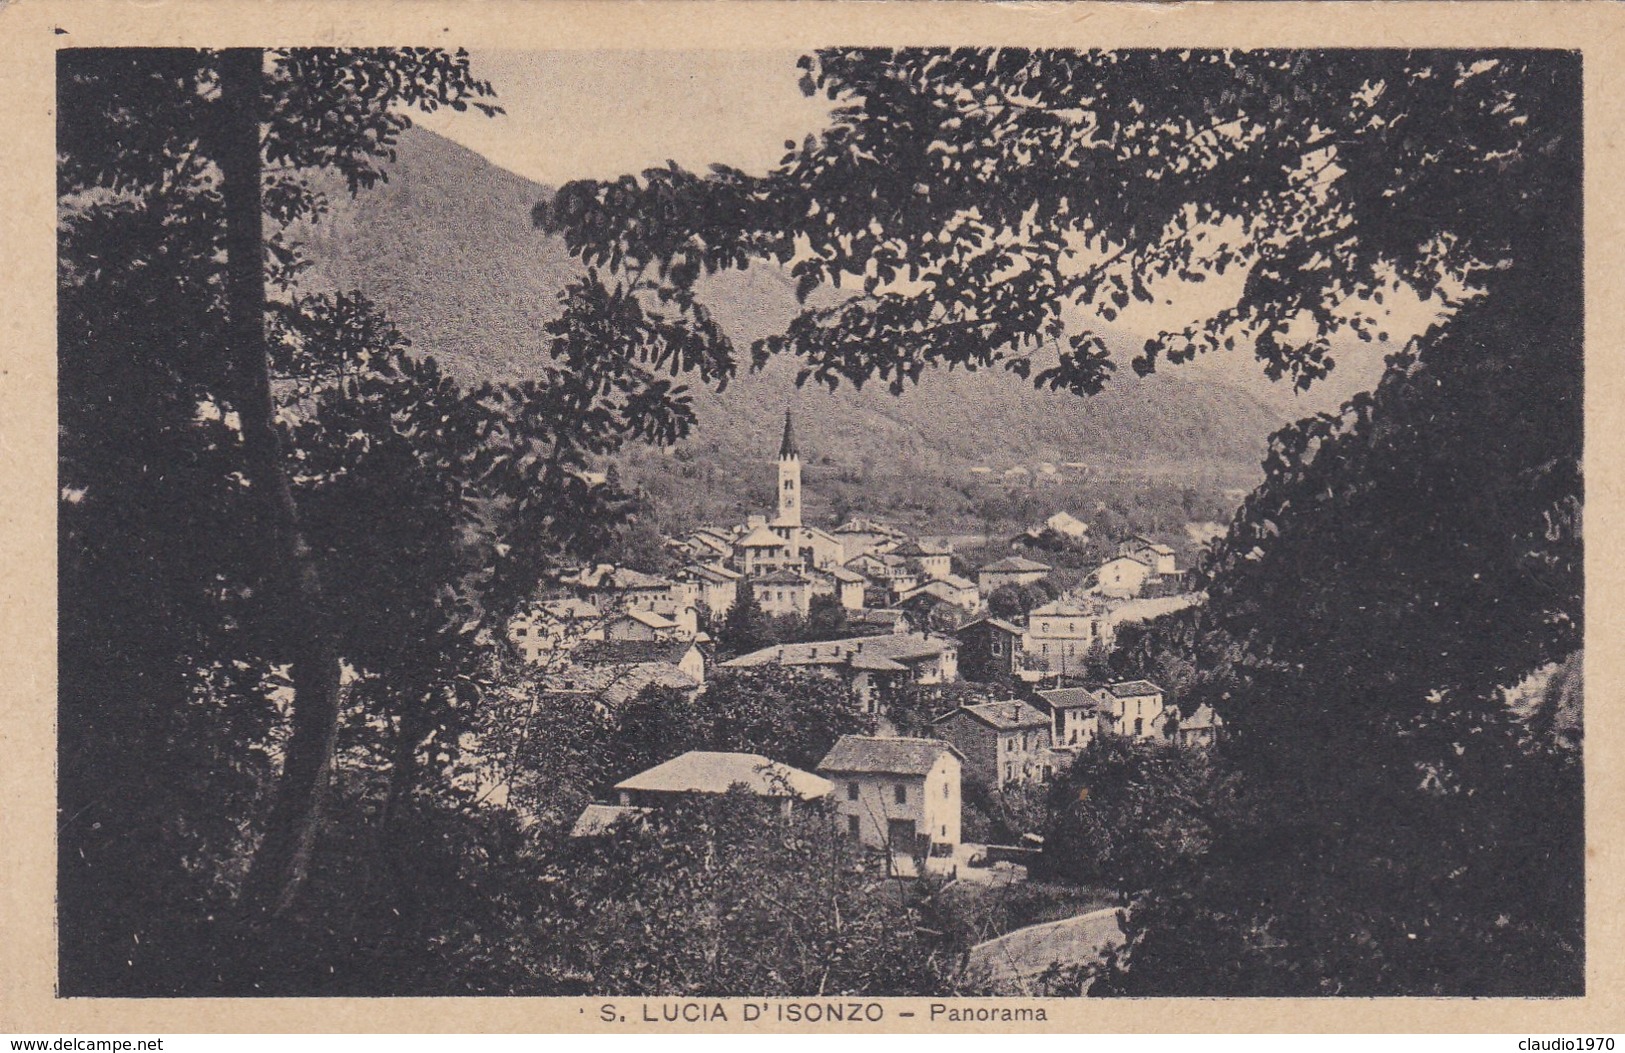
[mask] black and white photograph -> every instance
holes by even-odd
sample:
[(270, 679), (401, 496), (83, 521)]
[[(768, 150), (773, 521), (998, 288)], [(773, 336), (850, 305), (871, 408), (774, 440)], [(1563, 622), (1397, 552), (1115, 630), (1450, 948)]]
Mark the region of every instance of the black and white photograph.
[(726, 998), (793, 999), (794, 1024), (866, 1019), (873, 999), (916, 998), (997, 1023), (999, 999), (1583, 999), (1588, 979), (1588, 893), (1584, 719), (1585, 55), (1562, 47), (1233, 48), (772, 42), (710, 48), (424, 46), (105, 47), (60, 30), (55, 53), (56, 379), (55, 996), (61, 999), (533, 996), (628, 1000), (657, 1015)]

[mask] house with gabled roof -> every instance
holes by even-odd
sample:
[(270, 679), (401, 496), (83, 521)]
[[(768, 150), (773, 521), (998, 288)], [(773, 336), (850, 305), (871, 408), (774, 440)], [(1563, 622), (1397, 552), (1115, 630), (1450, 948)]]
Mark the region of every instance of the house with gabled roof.
[(1181, 717), (1176, 721), (1169, 722), (1174, 729), (1174, 741), (1180, 745), (1190, 747), (1202, 747), (1211, 746), (1223, 732), (1224, 721), (1209, 704), (1203, 703), (1188, 717)]
[(1004, 585), (1024, 585), (1039, 582), (1054, 569), (1046, 564), (1019, 556), (1011, 556), (983, 566), (978, 572), (978, 589), (984, 598)]
[(964, 679), (980, 682), (1007, 681), (1014, 678), (1017, 657), (1025, 630), (1012, 622), (992, 615), (986, 615), (960, 625), (953, 633), (960, 642), (959, 667)]
[(847, 625), (850, 630), (867, 635), (898, 634), (913, 632), (914, 624), (907, 612), (893, 608), (866, 608), (859, 610), (849, 610), (847, 614)]
[(865, 605), (865, 593), (870, 583), (864, 575), (845, 566), (836, 565), (821, 568), (813, 573), (813, 576), (827, 579), (830, 591), (838, 600), (843, 608), (850, 612), (862, 610)]
[(957, 640), (918, 633), (888, 633), (828, 641), (780, 644), (743, 655), (723, 664), (725, 668), (754, 668), (773, 664), (844, 678), (869, 713), (881, 713), (888, 694), (906, 684), (935, 684), (958, 680)]
[(746, 576), (753, 576), (784, 569), (800, 562), (790, 542), (765, 524), (754, 528), (738, 541), (735, 547), (741, 562), (741, 569)]
[(693, 608), (687, 608), (680, 614), (670, 617), (650, 609), (632, 607), (622, 612), (605, 616), (604, 638), (608, 640), (661, 641), (684, 639), (693, 640), (698, 633)]
[(888, 553), (917, 564), (923, 577), (928, 580), (942, 579), (952, 573), (952, 545), (926, 539), (905, 540)]
[(507, 628), (508, 638), (523, 657), (530, 662), (542, 662), (561, 649), (566, 650), (584, 641), (605, 639), (605, 625), (610, 617), (587, 601), (571, 597), (535, 601), (525, 606), (511, 619)]
[(705, 662), (703, 654), (693, 640), (644, 641), (640, 640), (602, 640), (583, 643), (570, 651), (567, 667), (554, 677), (558, 689), (592, 694), (611, 706), (622, 704), (647, 687), (664, 687), (697, 692), (705, 683)]
[(590, 603), (602, 613), (633, 607), (652, 608), (673, 603), (672, 581), (664, 577), (610, 564), (597, 564), (561, 578), (560, 583), (577, 597)]
[(794, 803), (817, 800), (828, 796), (834, 787), (827, 779), (756, 754), (732, 752), (689, 751), (617, 783), (614, 787), (621, 807), (656, 807), (689, 797), (721, 795), (740, 787), (754, 796), (776, 803), (786, 815)]
[(961, 789), (963, 757), (952, 744), (939, 739), (843, 735), (818, 765), (817, 771), (834, 785), (832, 799), (839, 828), (857, 843), (901, 857), (950, 858), (961, 841)]
[(1071, 687), (1037, 692), (1041, 704), (1050, 713), (1052, 741), (1056, 749), (1086, 746), (1098, 733), (1097, 712), (1101, 703), (1097, 689), (1086, 687)]
[(898, 605), (905, 605), (911, 599), (923, 593), (966, 612), (974, 612), (982, 604), (976, 583), (956, 575), (949, 574), (942, 577), (930, 580), (899, 596)]
[(689, 586), (696, 606), (703, 605), (712, 618), (722, 618), (737, 601), (740, 573), (717, 563), (689, 563), (673, 573), (674, 579)]
[(1139, 557), (1150, 565), (1154, 574), (1161, 576), (1174, 576), (1178, 574), (1176, 567), (1175, 552), (1170, 546), (1143, 535), (1135, 535), (1121, 542), (1118, 549), (1118, 555)]
[(965, 769), (972, 776), (993, 789), (1045, 780), (1053, 773), (1051, 723), (1050, 718), (1024, 701), (1012, 699), (961, 706), (935, 719), (934, 728), (938, 736), (954, 744), (965, 758)]
[(764, 613), (776, 616), (796, 615), (805, 618), (810, 610), (811, 599), (820, 589), (814, 578), (796, 569), (781, 569), (747, 579), (757, 602)]
[(1075, 674), (1085, 669), (1090, 648), (1104, 633), (1104, 609), (1098, 600), (1057, 600), (1037, 607), (1029, 612), (1022, 643), (1023, 663), (1026, 668), (1056, 674)]
[(1116, 556), (1102, 563), (1096, 571), (1096, 589), (1103, 595), (1119, 598), (1130, 598), (1140, 596), (1155, 577), (1154, 559), (1148, 555), (1140, 553)]
[(1097, 712), (1099, 734), (1146, 739), (1159, 739), (1163, 737), (1168, 716), (1163, 689), (1154, 683), (1143, 679), (1108, 683), (1097, 692), (1100, 702)]

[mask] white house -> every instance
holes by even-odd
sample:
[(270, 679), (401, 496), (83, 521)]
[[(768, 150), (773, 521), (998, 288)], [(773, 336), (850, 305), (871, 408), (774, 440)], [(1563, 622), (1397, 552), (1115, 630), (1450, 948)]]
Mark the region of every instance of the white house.
[(1171, 547), (1141, 535), (1136, 535), (1119, 544), (1119, 555), (1133, 556), (1141, 559), (1151, 567), (1154, 574), (1161, 576), (1173, 576), (1177, 574), (1175, 552)]
[(1098, 730), (1097, 711), (1101, 703), (1096, 690), (1085, 687), (1074, 687), (1038, 692), (1038, 697), (1050, 708), (1053, 741), (1055, 748), (1083, 747), (1093, 740)]
[(847, 835), (862, 845), (904, 857), (950, 857), (961, 841), (961, 786), (963, 757), (951, 743), (936, 739), (842, 735), (818, 766), (818, 772), (832, 783), (836, 821)]
[(693, 587), (695, 605), (703, 605), (712, 618), (720, 618), (726, 615), (736, 601), (738, 585), (741, 574), (717, 563), (691, 563), (678, 570), (673, 576), (679, 581)]
[(777, 616), (794, 615), (806, 617), (809, 612), (811, 600), (818, 590), (813, 579), (796, 570), (784, 569), (749, 579), (749, 585), (758, 604), (764, 613)]
[(1103, 632), (1102, 612), (1098, 607), (1066, 601), (1054, 601), (1029, 611), (1026, 631), (1021, 642), (1025, 668), (1060, 674), (1075, 673), (1084, 670), (1090, 649)]
[(1147, 739), (1163, 737), (1167, 715), (1163, 690), (1156, 684), (1143, 680), (1108, 683), (1097, 694), (1101, 702), (1097, 710), (1098, 727), (1101, 734)]
[(575, 598), (566, 598), (535, 602), (517, 613), (508, 625), (508, 637), (520, 654), (529, 662), (541, 662), (560, 648), (567, 649), (583, 641), (604, 639), (607, 616), (591, 603)]
[(1139, 596), (1155, 573), (1153, 563), (1149, 557), (1141, 555), (1120, 555), (1101, 564), (1097, 571), (1097, 588), (1100, 593), (1109, 596), (1127, 598)]
[(756, 576), (799, 565), (800, 561), (787, 540), (764, 523), (756, 527), (743, 537), (735, 546), (743, 573), (747, 576)]

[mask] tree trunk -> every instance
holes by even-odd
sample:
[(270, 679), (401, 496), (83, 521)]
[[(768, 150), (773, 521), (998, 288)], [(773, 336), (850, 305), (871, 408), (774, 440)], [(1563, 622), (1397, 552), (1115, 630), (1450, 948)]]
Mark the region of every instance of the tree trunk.
[(341, 673), (337, 646), (330, 630), (315, 557), (303, 535), (276, 425), (265, 329), (266, 305), (260, 120), (264, 98), (263, 52), (259, 49), (232, 49), (221, 52), (221, 119), (216, 146), (226, 221), (227, 297), (231, 364), (242, 430), (246, 475), (257, 495), (264, 540), (266, 603), (276, 659), (288, 662), (294, 692), (290, 733), (276, 797), (246, 883), (244, 902), (252, 914), (272, 917), (289, 909), (306, 878), (326, 794), (339, 717)]

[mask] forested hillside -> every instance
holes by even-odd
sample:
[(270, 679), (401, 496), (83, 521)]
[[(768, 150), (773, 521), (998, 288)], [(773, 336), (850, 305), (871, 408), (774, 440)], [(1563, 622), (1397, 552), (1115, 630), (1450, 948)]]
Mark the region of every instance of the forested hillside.
[[(1203, 488), (1249, 486), (1256, 478), (1266, 436), (1282, 423), (1334, 404), (1371, 377), (1372, 354), (1343, 368), (1325, 387), (1303, 397), (1262, 378), (1257, 365), (1238, 355), (1171, 368), (1144, 380), (1125, 373), (1094, 399), (1034, 390), (1030, 384), (1006, 373), (936, 372), (899, 398), (880, 385), (859, 391), (794, 387), (797, 362), (777, 359), (756, 375), (746, 370), (722, 392), (697, 391), (698, 431), (679, 452), (706, 463), (706, 471), (687, 472), (680, 492), (664, 493), (666, 517), (718, 517), (750, 503), (747, 492), (773, 448), (784, 408), (793, 407), (808, 462), (868, 492), (877, 512), (907, 516), (910, 509), (955, 516), (973, 505), (962, 494), (977, 464), (997, 469), (1046, 461), (1086, 463), (1106, 475), (1155, 477)], [(530, 208), (550, 192), (425, 129), (405, 133), (388, 183), (354, 199), (335, 191), (331, 215), (299, 232), (314, 263), (304, 281), (309, 288), (359, 288), (381, 304), (420, 352), (433, 353), (455, 374), (469, 379), (522, 377), (544, 354), (537, 334), (556, 309), (556, 295), (576, 268), (559, 241), (532, 228)], [(706, 296), (748, 362), (748, 342), (781, 328), (797, 308), (791, 284), (778, 270), (760, 267), (716, 278)], [(810, 476), (811, 511), (830, 515), (845, 499)], [(663, 490), (657, 459), (648, 456), (622, 465), (629, 475)], [(1124, 348), (1141, 338), (1122, 333)]]

